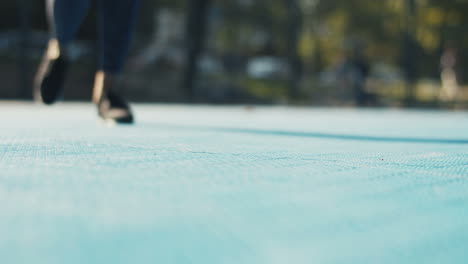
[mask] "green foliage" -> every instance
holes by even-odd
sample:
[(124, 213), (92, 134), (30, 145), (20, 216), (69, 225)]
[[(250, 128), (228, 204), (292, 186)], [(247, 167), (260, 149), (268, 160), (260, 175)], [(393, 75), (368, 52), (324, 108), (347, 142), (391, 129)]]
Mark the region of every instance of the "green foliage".
[[(304, 67), (305, 84), (312, 79), (316, 80), (318, 73), (335, 66), (340, 59), (355, 52), (361, 52), (368, 58), (370, 63), (383, 63), (399, 69), (402, 65), (403, 35), (407, 32), (416, 45), (416, 65), (418, 78), (438, 79), (440, 73), (439, 62), (441, 53), (448, 44), (459, 49), (458, 68), (461, 72), (468, 67), (468, 52), (463, 48), (468, 46), (468, 36), (465, 32), (468, 25), (468, 0), (414, 0), (414, 14), (408, 11), (408, 0), (212, 0), (208, 38), (205, 43), (212, 53), (218, 55), (238, 55), (244, 59), (264, 55), (268, 55), (286, 58), (291, 56), (291, 16), (287, 8), (287, 1), (296, 1), (301, 10), (298, 28), (300, 34), (297, 43), (299, 59)], [(154, 15), (157, 10), (164, 7), (186, 13), (188, 0), (143, 0), (138, 32), (141, 40), (147, 40), (154, 30)], [(282, 98), (287, 96), (287, 84), (279, 82), (269, 82), (252, 80), (246, 77), (240, 84), (255, 94), (262, 97), (275, 97)], [(2, 0), (0, 4), (0, 31), (18, 28), (19, 20), (19, 0)], [(44, 1), (29, 1), (29, 12), (30, 22), (34, 29), (45, 30)], [(83, 37), (90, 37), (95, 31), (95, 24), (89, 22), (84, 24)], [(398, 96), (403, 95), (402, 89), (391, 88), (392, 91), (399, 91)]]
[[(299, 44), (301, 58), (307, 65), (319, 53), (324, 66), (333, 64), (339, 54), (346, 52), (346, 47), (350, 42), (358, 41), (364, 44), (367, 54), (373, 59), (398, 64), (401, 51), (401, 36), (405, 28), (405, 0), (297, 0), (302, 10), (303, 20), (303, 28)], [(222, 14), (222, 19), (217, 21), (219, 30), (213, 40), (220, 51), (236, 51), (251, 54), (261, 48), (244, 41), (254, 38), (260, 30), (270, 36), (274, 52), (279, 55), (287, 55), (287, 13), (284, 0), (258, 0), (252, 1), (242, 0), (213, 0), (213, 6)], [(428, 64), (437, 64), (438, 57), (446, 42), (450, 42), (461, 48), (468, 45), (468, 35), (464, 33), (468, 24), (468, 0), (416, 0), (416, 16), (413, 21), (415, 29), (413, 37), (417, 40), (423, 55), (419, 60), (423, 75), (432, 72), (425, 69)], [(188, 0), (143, 0), (141, 23), (145, 32), (152, 26), (154, 10), (163, 7), (184, 10)], [(19, 1), (5, 0), (0, 2), (0, 14), (2, 19), (1, 30), (11, 29), (18, 25)], [(45, 29), (44, 1), (30, 1), (29, 5), (31, 21), (35, 28)], [(463, 61), (468, 61), (468, 56), (462, 52)], [(93, 25), (88, 23), (88, 28)]]

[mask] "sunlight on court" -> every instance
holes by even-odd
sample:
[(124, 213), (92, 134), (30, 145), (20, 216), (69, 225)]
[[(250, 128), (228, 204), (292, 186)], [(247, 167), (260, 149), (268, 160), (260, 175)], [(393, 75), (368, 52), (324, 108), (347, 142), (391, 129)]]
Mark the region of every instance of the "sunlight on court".
[(108, 127), (98, 122), (92, 104), (62, 104), (50, 108), (24, 103), (5, 102), (0, 104), (2, 119), (0, 134), (0, 263), (456, 263), (463, 263), (467, 259), (468, 221), (468, 113), (464, 112), (265, 107), (226, 107), (163, 105), (135, 105), (137, 126)]

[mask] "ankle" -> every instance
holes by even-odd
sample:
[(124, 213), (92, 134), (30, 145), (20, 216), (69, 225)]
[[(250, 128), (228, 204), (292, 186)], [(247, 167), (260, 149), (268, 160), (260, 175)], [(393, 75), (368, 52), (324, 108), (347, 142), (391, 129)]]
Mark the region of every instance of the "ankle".
[(102, 99), (102, 98), (106, 97), (109, 92), (118, 92), (117, 88), (118, 84), (119, 76), (115, 74), (108, 73), (102, 70), (96, 71), (95, 78), (93, 92), (92, 101), (95, 103), (99, 103)]
[(61, 45), (57, 39), (53, 38), (49, 40), (47, 47), (47, 55), (48, 59), (53, 60), (59, 59), (59, 58), (67, 60), (71, 59), (70, 58), (70, 45)]

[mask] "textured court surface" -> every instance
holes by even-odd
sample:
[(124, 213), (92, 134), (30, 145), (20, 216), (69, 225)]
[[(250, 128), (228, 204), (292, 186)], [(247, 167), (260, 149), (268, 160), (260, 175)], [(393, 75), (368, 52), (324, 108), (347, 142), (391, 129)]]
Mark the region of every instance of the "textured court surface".
[(468, 256), (468, 112), (378, 110), (258, 108), (149, 105), (136, 105), (138, 126), (130, 127), (107, 127), (97, 122), (92, 105), (64, 104), (49, 108), (30, 104), (0, 102), (0, 263), (240, 263), (466, 263)]

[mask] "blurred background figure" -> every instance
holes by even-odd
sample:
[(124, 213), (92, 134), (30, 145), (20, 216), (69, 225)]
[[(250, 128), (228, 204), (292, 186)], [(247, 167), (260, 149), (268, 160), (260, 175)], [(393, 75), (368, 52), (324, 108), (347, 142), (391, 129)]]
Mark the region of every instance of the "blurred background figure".
[(150, 64), (155, 64), (163, 60), (169, 61), (176, 65), (181, 66), (183, 63), (182, 47), (184, 32), (184, 21), (183, 14), (173, 9), (163, 8), (159, 10), (155, 8), (153, 15), (153, 30), (147, 46), (142, 49), (134, 59), (132, 65), (135, 67), (131, 70), (137, 70), (146, 67)]
[[(456, 108), (468, 108), (468, 88), (464, 74), (468, 66), (468, 40), (465, 33), (468, 22), (468, 1), (409, 0), (210, 0), (141, 0), (141, 14), (137, 21), (133, 48), (129, 51), (130, 59), (126, 69), (119, 72), (121, 85), (130, 88), (120, 92), (129, 100), (139, 102), (176, 102), (230, 104), (280, 104), (314, 106), (359, 106), (452, 108), (456, 106), (449, 101), (457, 99)], [(22, 0), (1, 0), (0, 8), (0, 77), (3, 81), (0, 91), (0, 99), (29, 99), (33, 73), (49, 40), (44, 12), (46, 7), (44, 1)], [(67, 49), (72, 70), (67, 74), (65, 100), (89, 100), (95, 72), (102, 46), (95, 41), (95, 35), (102, 31), (94, 26), (102, 19), (99, 1), (90, 1), (90, 15), (81, 17), (82, 23), (74, 41)], [(450, 41), (457, 50), (446, 51), (441, 63), (441, 55)], [(124, 22), (121, 18), (113, 28)]]
[(441, 64), (441, 82), (442, 84), (439, 96), (441, 100), (446, 101), (453, 101), (456, 99), (459, 92), (459, 88), (458, 84), (456, 71), (457, 55), (456, 48), (449, 46), (445, 48), (445, 49), (441, 57), (440, 66)]
[(365, 48), (363, 44), (358, 42), (351, 43), (347, 43), (345, 49), (346, 51), (342, 57), (337, 67), (337, 74), (338, 82), (342, 85), (342, 89), (352, 93), (354, 98), (354, 103), (358, 106), (366, 106), (371, 104), (370, 100), (371, 96), (367, 90), (367, 81), (370, 74), (370, 66), (364, 54)]

